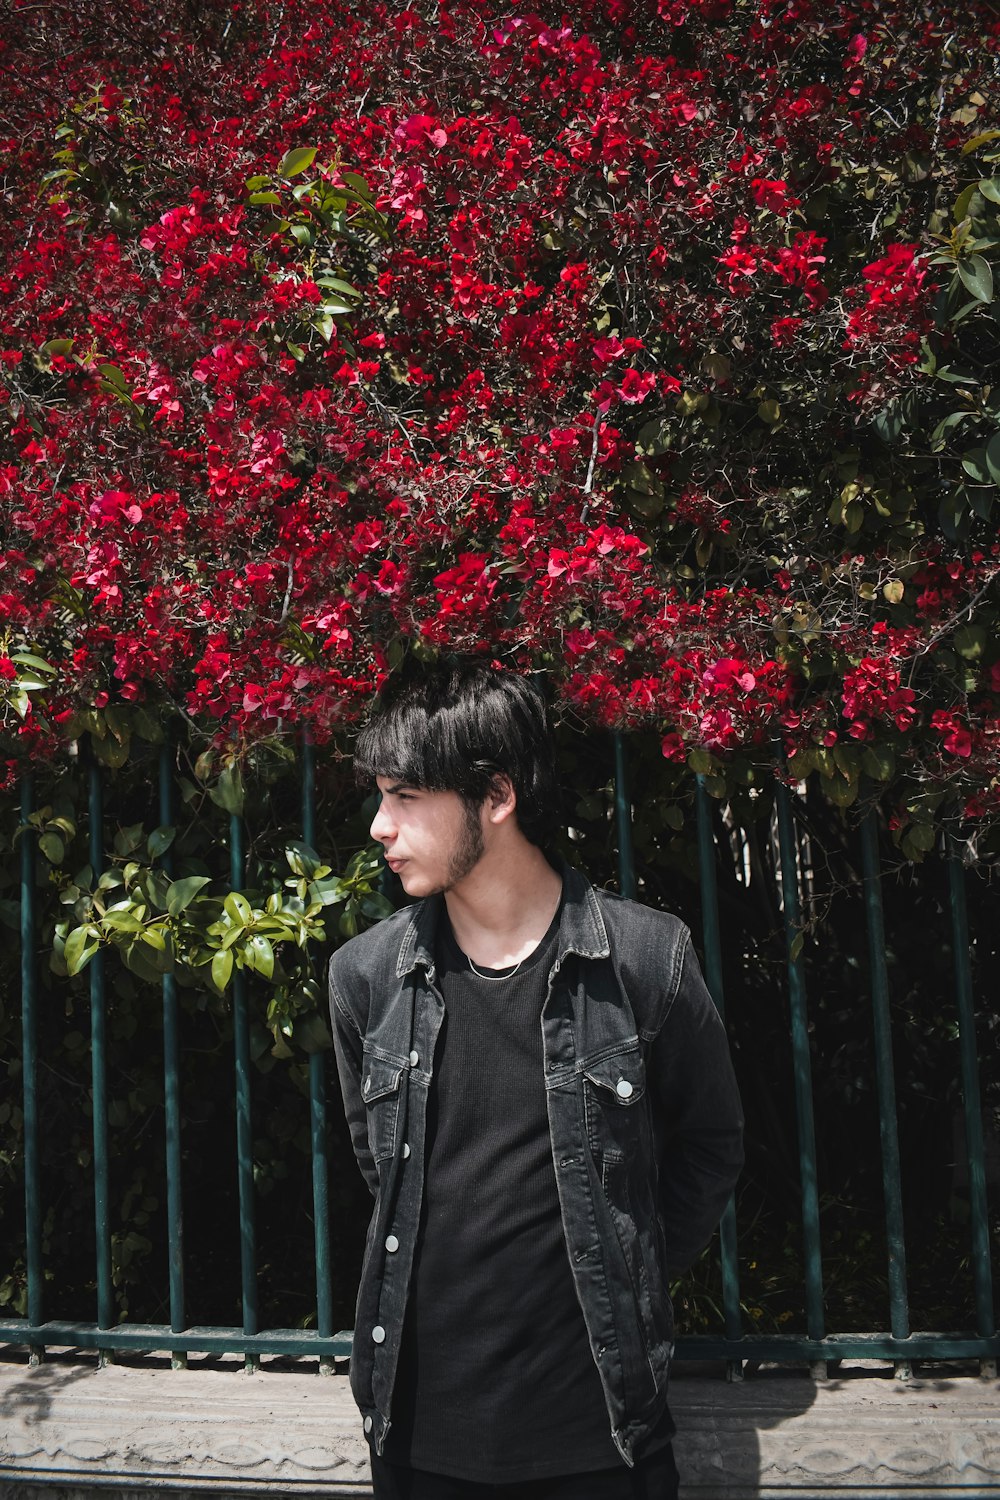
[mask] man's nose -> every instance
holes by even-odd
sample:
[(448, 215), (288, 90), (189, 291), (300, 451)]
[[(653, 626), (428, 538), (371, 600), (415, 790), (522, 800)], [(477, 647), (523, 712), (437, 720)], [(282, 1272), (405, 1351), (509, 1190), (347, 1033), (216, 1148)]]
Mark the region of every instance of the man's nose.
[(377, 842), (385, 843), (391, 836), (392, 823), (387, 813), (384, 798), (380, 803), (370, 826), (370, 836)]

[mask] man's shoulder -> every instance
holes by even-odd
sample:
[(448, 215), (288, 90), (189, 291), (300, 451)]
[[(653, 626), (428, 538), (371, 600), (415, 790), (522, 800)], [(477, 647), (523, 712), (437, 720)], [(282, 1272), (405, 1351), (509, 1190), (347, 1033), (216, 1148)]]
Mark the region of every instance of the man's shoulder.
[(661, 945), (666, 941), (683, 946), (689, 938), (689, 929), (681, 919), (673, 913), (654, 908), (636, 900), (602, 888), (593, 887), (610, 938), (619, 945), (625, 943), (630, 947), (651, 942)]
[(690, 943), (690, 931), (680, 917), (608, 891), (596, 891), (600, 911), (605, 923), (611, 955), (641, 1030), (649, 1035), (658, 1030), (678, 991)]
[(330, 959), (330, 977), (340, 987), (345, 980), (362, 978), (369, 983), (388, 962), (395, 973), (396, 961), (415, 915), (415, 906), (405, 906), (377, 922), (371, 927), (351, 938), (336, 950)]

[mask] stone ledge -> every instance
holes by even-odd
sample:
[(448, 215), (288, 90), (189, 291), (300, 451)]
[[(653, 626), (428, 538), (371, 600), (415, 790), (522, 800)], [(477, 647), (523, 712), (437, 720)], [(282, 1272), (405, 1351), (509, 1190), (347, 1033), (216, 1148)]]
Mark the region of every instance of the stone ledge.
[[(313, 1500), (370, 1496), (367, 1450), (345, 1376), (321, 1377), (305, 1363), (291, 1370), (281, 1360), (248, 1374), (236, 1360), (211, 1360), (179, 1372), (154, 1359), (99, 1369), (93, 1361), (58, 1357), (34, 1369), (10, 1357), (0, 1361), (0, 1495), (5, 1500), (95, 1500), (96, 1493), (114, 1490), (117, 1500), (135, 1500), (155, 1489), (176, 1500), (212, 1493), (220, 1500), (275, 1494)], [(764, 1373), (739, 1383), (681, 1373), (674, 1383), (671, 1402), (680, 1430), (675, 1444), (685, 1500), (837, 1500), (871, 1494), (890, 1500), (984, 1496), (1000, 1500), (1000, 1384), (971, 1376), (895, 1381), (870, 1370), (816, 1384), (803, 1375)]]

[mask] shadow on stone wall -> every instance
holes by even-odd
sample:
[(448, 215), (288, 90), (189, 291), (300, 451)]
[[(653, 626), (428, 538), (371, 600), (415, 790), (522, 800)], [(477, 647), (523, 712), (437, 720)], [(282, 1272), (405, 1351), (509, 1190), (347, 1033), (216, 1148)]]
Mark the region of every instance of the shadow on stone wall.
[(817, 1386), (807, 1371), (760, 1371), (740, 1381), (727, 1382), (722, 1365), (691, 1363), (675, 1365), (672, 1377), (670, 1406), (678, 1429), (674, 1445), (683, 1496), (731, 1500), (754, 1500), (762, 1491), (763, 1464), (761, 1434), (794, 1421), (808, 1411), (816, 1402)]

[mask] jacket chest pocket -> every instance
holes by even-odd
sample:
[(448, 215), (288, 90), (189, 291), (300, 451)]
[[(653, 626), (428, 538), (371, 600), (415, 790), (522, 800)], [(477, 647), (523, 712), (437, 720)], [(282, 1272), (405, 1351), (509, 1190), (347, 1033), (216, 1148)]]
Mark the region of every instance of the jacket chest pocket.
[(583, 1075), (584, 1105), (589, 1145), (594, 1156), (604, 1163), (628, 1161), (634, 1156), (642, 1134), (646, 1113), (643, 1103), (646, 1087), (645, 1069), (638, 1047), (634, 1046), (585, 1067)]
[(402, 1079), (406, 1069), (402, 1064), (366, 1053), (364, 1058), (361, 1088), (362, 1098), (366, 1107), (369, 1145), (376, 1164), (394, 1156), (402, 1099)]

